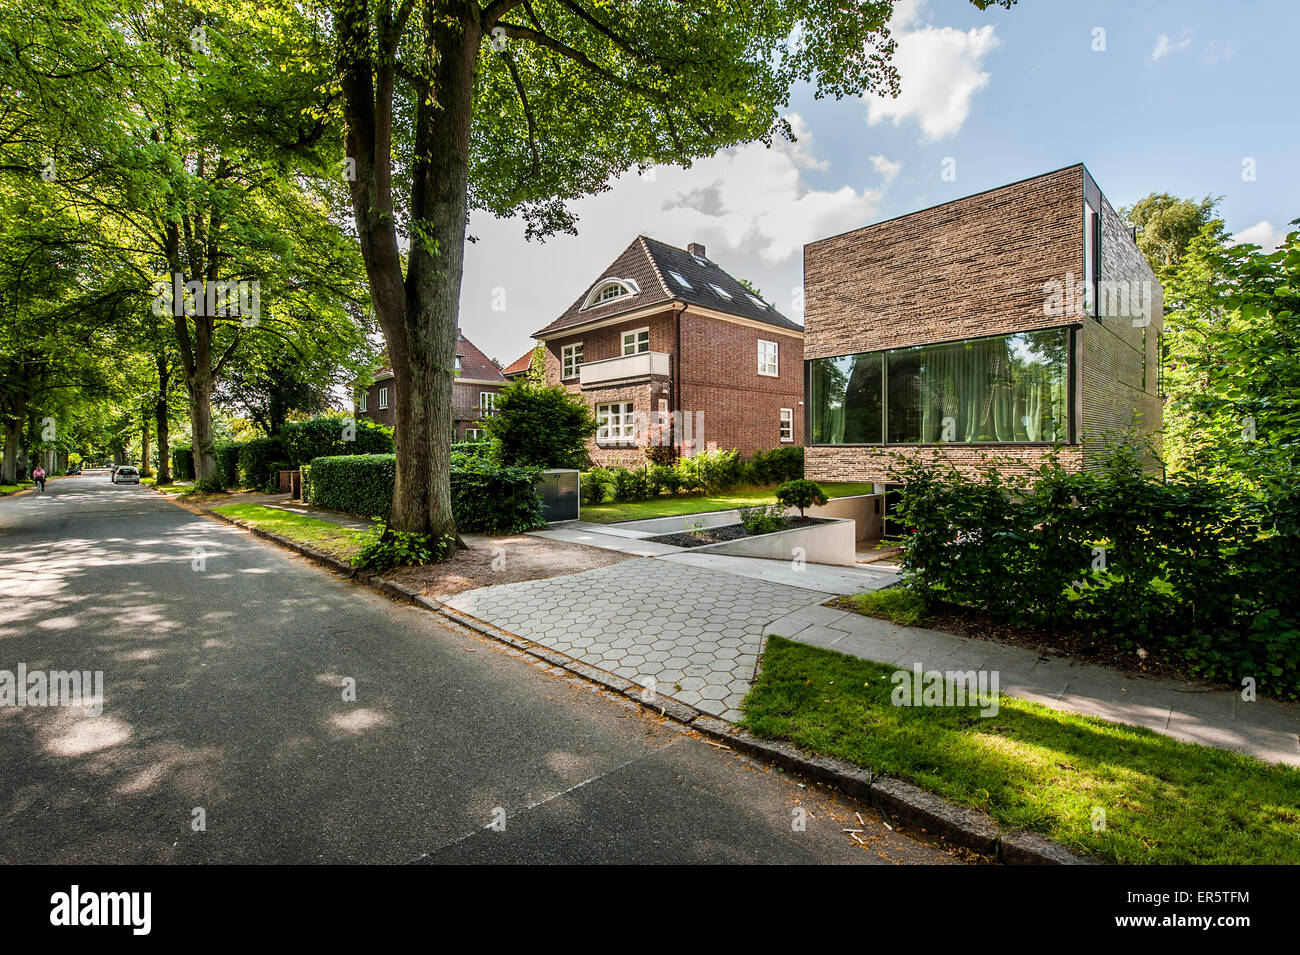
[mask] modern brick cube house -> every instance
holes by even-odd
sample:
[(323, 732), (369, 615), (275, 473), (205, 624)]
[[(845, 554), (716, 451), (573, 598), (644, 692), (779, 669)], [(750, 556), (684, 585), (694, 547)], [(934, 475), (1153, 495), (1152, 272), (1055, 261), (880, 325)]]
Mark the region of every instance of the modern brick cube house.
[[(496, 397), (506, 383), (506, 379), (494, 363), (459, 331), (455, 366), (458, 374), (453, 384), (453, 440), (464, 440), (484, 435), (483, 421), (494, 413)], [(377, 372), (373, 383), (364, 391), (357, 390), (354, 398), (356, 415), (391, 427), (395, 426), (395, 404), (396, 388), (400, 387), (390, 368), (384, 367)]]
[(804, 251), (805, 288), (806, 472), (811, 479), (869, 481), (888, 486), (890, 458), (901, 452), (925, 461), (948, 462), (967, 472), (991, 462), (1013, 471), (1041, 462), (1056, 444), (1067, 468), (1092, 468), (1110, 438), (1135, 426), (1153, 434), (1163, 426), (1158, 363), (1162, 317), (1160, 286), (1135, 242), (1134, 236), (1082, 165), (1075, 165), (808, 244)]
[(704, 246), (692, 243), (686, 251), (639, 235), (560, 317), (533, 335), (545, 345), (546, 382), (560, 384), (590, 401), (601, 427), (589, 450), (596, 464), (634, 466), (645, 462), (644, 447), (654, 439), (649, 435), (663, 419), (677, 422), (672, 441), (685, 456), (702, 450), (737, 449), (745, 454), (803, 442), (803, 329), (707, 258)]

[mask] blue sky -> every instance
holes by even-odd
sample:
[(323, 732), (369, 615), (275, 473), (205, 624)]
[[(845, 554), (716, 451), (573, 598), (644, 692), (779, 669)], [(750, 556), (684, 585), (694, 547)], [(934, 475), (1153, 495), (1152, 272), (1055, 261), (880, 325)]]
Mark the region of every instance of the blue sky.
[[(903, 93), (896, 101), (872, 97), (818, 102), (806, 88), (793, 91), (790, 108), (800, 142), (767, 150), (757, 144), (726, 151), (687, 170), (661, 167), (649, 179), (629, 173), (608, 193), (578, 202), (579, 236), (526, 243), (521, 222), (475, 217), (470, 230), (481, 239), (467, 248), (461, 324), (465, 333), (486, 352), (508, 364), (531, 345), (530, 334), (561, 313), (639, 232), (679, 246), (701, 240), (722, 267), (755, 283), (780, 310), (797, 319), (803, 243), (1063, 166), (1083, 161), (1117, 209), (1155, 190), (1190, 197), (1222, 195), (1220, 212), (1232, 232), (1271, 245), (1300, 214), (1300, 98), (1294, 93), (1294, 53), (1300, 46), (1300, 4), (1294, 0), (1238, 0), (1232, 4), (1157, 0), (1024, 0), (1011, 10), (978, 11), (965, 0), (905, 0), (896, 6), (894, 25)], [(1254, 180), (1242, 178), (1245, 160), (1253, 160)]]

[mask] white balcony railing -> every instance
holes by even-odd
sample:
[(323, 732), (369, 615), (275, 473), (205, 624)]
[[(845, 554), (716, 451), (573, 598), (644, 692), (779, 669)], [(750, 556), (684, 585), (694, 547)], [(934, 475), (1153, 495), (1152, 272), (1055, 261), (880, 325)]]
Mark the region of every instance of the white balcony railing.
[(670, 357), (667, 353), (649, 352), (643, 352), (636, 354), (582, 364), (579, 369), (580, 386), (586, 386), (615, 380), (654, 376), (668, 376), (670, 372)]

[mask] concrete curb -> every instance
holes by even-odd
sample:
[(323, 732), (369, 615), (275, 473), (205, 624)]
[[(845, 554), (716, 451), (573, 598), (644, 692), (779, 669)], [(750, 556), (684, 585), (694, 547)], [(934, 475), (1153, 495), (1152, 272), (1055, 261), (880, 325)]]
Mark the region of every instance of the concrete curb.
[(671, 719), (728, 747), (840, 791), (850, 797), (869, 804), (889, 818), (1010, 865), (1090, 865), (1095, 863), (1036, 833), (1004, 830), (984, 812), (960, 806), (900, 779), (877, 775), (868, 769), (833, 758), (810, 754), (785, 741), (760, 739), (727, 722), (688, 705), (658, 695), (647, 700), (644, 689), (633, 682), (493, 626), (381, 576), (364, 573), (333, 556), (217, 513), (206, 506), (183, 502), (158, 491), (171, 501), (197, 513), (210, 515), (321, 564), (343, 576), (391, 598), (425, 608), (457, 624), (537, 658), (631, 700), (660, 717)]

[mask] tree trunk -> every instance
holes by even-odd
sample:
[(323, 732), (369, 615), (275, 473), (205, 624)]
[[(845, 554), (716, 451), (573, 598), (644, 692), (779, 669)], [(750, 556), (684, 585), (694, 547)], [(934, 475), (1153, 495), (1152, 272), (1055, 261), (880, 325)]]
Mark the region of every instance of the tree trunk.
[(455, 353), (466, 228), (469, 142), (472, 123), (475, 69), (482, 36), (479, 24), (440, 18), (431, 5), (423, 5), (425, 44), (436, 52), (430, 89), (421, 91), (417, 108), (410, 210), (413, 236), (404, 280), (393, 227), (391, 188), (392, 68), (382, 64), (372, 73), (369, 62), (359, 63), (352, 55), (358, 22), (345, 17), (340, 22), (348, 155), (356, 158), (357, 177), (351, 184), (353, 207), (376, 314), (383, 330), (394, 375), (396, 470), (390, 526), (396, 530), (458, 538), (450, 507), (450, 454)]
[(150, 465), (150, 425), (148, 413), (147, 412), (142, 415), (141, 428), (141, 444), (142, 448), (141, 455), (140, 473), (142, 477), (147, 477), (152, 475), (152, 471)]
[(205, 489), (220, 489), (223, 477), (218, 469), (212, 423), (211, 397), (213, 388), (212, 381), (201, 366), (187, 383), (191, 397), (192, 445), (196, 486)]
[(2, 465), (0, 463), (0, 483), (13, 484), (17, 482), (17, 469), (19, 454), (19, 446), (22, 440), (23, 428), (26, 418), (26, 408), (27, 400), (25, 395), (20, 394), (11, 401), (10, 413), (4, 414), (4, 424), (5, 446)]
[(154, 410), (159, 464), (158, 469), (157, 486), (163, 486), (171, 483), (169, 451), (169, 409), (167, 396), (170, 383), (170, 373), (165, 355), (156, 356), (159, 384)]

